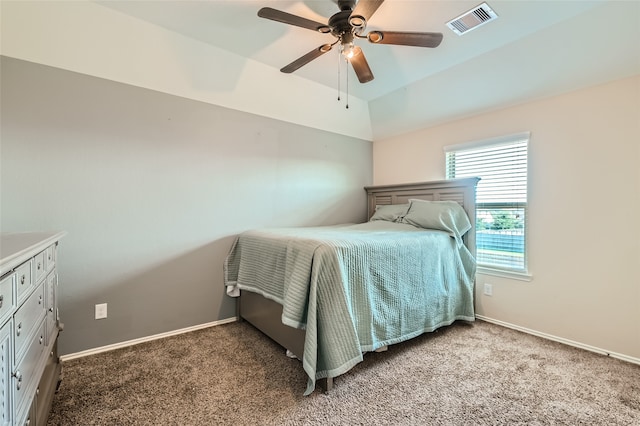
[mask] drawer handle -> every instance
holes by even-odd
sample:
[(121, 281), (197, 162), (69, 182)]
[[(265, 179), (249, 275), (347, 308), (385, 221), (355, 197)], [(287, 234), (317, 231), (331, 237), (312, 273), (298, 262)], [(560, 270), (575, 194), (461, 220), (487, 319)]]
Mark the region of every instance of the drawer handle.
[(22, 375), (20, 371), (18, 369), (14, 375), (14, 376), (17, 380), (16, 386), (17, 390), (19, 390), (21, 389), (22, 381)]
[(21, 277), (20, 281), (21, 285), (24, 285), (25, 284), (26, 276), (23, 274)]
[[(49, 308), (48, 311), (52, 313), (53, 313), (53, 308)], [(0, 306), (1, 308), (1, 304), (0, 302)]]
[(18, 336), (20, 336), (22, 327), (22, 323), (19, 323), (17, 327), (16, 334)]
[(42, 304), (42, 301), (43, 297), (41, 294), (39, 297), (39, 302), (37, 303)]
[(43, 336), (40, 336), (39, 340), (39, 344), (41, 344), (45, 341), (44, 340)]
[(4, 296), (2, 295), (0, 295), (0, 308), (2, 308)]
[(42, 263), (38, 262), (37, 267), (38, 270), (42, 269), (41, 268), (41, 264)]

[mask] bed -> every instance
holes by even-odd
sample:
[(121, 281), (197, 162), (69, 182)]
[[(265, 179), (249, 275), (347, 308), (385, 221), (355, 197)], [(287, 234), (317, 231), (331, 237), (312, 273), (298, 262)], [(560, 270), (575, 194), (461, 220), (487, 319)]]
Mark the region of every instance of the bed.
[(238, 318), (247, 321), (285, 348), (290, 355), (299, 358), (308, 377), (305, 395), (312, 393), (318, 380), (326, 379), (326, 390), (331, 389), (334, 378), (346, 372), (363, 360), (363, 353), (385, 349), (389, 346), (450, 324), (457, 320), (474, 321), (475, 239), (475, 189), (479, 178), (470, 178), (407, 184), (366, 187), (368, 222), (333, 226), (264, 229), (247, 231), (237, 237), (224, 263), (225, 285), (230, 296), (238, 298)]

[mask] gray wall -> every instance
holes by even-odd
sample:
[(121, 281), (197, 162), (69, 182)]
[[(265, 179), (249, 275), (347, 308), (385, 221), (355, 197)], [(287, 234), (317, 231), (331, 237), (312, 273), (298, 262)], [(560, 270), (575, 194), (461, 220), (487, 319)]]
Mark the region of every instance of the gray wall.
[[(65, 328), (59, 343), (62, 355), (228, 318), (235, 315), (235, 302), (224, 294), (221, 265), (237, 233), (256, 227), (318, 225), (365, 220), (365, 194), (362, 187), (372, 183), (372, 147), (370, 142), (329, 133), (123, 84), (5, 57), (1, 61), (1, 232), (48, 230), (68, 231), (59, 248), (60, 306)], [(93, 320), (95, 303), (108, 303), (108, 319)]]

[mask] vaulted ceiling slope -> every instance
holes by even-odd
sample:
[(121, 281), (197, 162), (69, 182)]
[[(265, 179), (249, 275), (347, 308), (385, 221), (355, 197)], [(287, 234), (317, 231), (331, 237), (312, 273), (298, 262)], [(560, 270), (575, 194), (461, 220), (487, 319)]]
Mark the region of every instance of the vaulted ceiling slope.
[[(264, 5), (323, 23), (339, 9), (332, 0), (284, 1), (235, 1), (158, 1), (2, 2), (2, 54), (111, 79), (364, 139), (376, 140), (475, 114), (626, 77), (640, 73), (640, 1), (542, 1), (487, 0), (499, 18), (459, 37), (446, 26), (448, 21), (479, 5), (479, 1), (385, 1), (367, 23), (367, 30), (442, 32), (444, 41), (435, 49), (371, 44), (358, 39), (376, 79), (360, 85), (351, 70), (348, 74), (348, 98), (345, 68), (339, 76), (337, 48), (288, 75), (278, 70), (314, 48), (332, 41), (332, 36), (257, 17), (257, 11)], [(339, 87), (342, 93), (340, 102), (336, 101)]]

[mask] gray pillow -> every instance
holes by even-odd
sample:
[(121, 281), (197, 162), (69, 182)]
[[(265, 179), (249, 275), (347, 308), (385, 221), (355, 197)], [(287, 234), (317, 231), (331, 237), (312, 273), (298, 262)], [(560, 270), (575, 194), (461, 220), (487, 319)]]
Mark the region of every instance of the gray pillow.
[(377, 206), (375, 211), (373, 215), (369, 221), (382, 220), (393, 222), (400, 221), (407, 212), (409, 208), (409, 204), (408, 203), (404, 204), (380, 205)]

